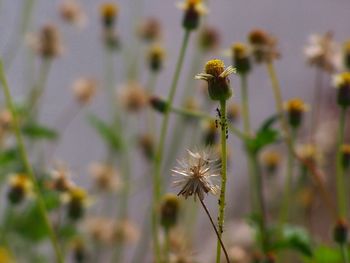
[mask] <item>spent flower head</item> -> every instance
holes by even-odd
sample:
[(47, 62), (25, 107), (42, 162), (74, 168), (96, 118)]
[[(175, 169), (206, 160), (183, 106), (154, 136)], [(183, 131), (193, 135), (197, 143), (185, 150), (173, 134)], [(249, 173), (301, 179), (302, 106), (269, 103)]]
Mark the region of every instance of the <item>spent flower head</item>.
[(138, 112), (148, 105), (149, 100), (148, 95), (146, 91), (143, 86), (141, 86), (138, 82), (134, 81), (130, 81), (119, 90), (118, 91), (118, 99), (123, 108), (127, 111), (132, 112)]
[(161, 25), (157, 18), (151, 17), (142, 21), (142, 22), (138, 28), (137, 32), (138, 32), (139, 37), (143, 40), (149, 42), (158, 41), (161, 37)]
[(195, 76), (195, 79), (203, 80), (207, 81), (208, 85), (208, 89), (209, 95), (212, 100), (217, 100), (221, 101), (224, 100), (228, 100), (232, 95), (232, 91), (230, 86), (230, 82), (228, 76), (237, 71), (231, 66), (225, 68), (225, 65), (223, 61), (218, 59), (214, 59), (206, 62), (204, 73), (200, 73)]
[(250, 56), (250, 52), (248, 46), (243, 43), (237, 42), (233, 44), (232, 43), (231, 49), (232, 59), (233, 63), (239, 74), (245, 74), (249, 73), (251, 69)]
[(150, 47), (147, 54), (147, 62), (149, 67), (151, 71), (155, 72), (159, 72), (163, 67), (164, 61), (166, 54), (165, 50), (162, 45), (158, 43), (155, 43), (150, 46)]
[(174, 181), (173, 185), (182, 188), (177, 195), (183, 195), (186, 199), (190, 196), (194, 195), (195, 201), (197, 196), (202, 200), (204, 199), (204, 194), (211, 193), (215, 195), (219, 192), (219, 187), (212, 180), (220, 175), (220, 170), (221, 164), (219, 158), (213, 158), (208, 150), (191, 152), (193, 151), (188, 150), (188, 158), (178, 161), (179, 166), (171, 170), (173, 172), (173, 176), (180, 177)]
[(219, 31), (215, 28), (214, 27), (204, 26), (202, 30), (200, 30), (199, 34), (198, 43), (200, 48), (205, 52), (213, 51), (214, 50), (219, 46), (220, 42), (220, 36)]
[(343, 61), (344, 67), (348, 70), (350, 70), (350, 40), (347, 40), (343, 45)]
[(75, 80), (72, 86), (72, 90), (75, 97), (78, 102), (79, 103), (83, 105), (87, 104), (91, 101), (94, 96), (96, 92), (97, 86), (97, 81), (91, 78), (80, 78), (76, 80)]
[(28, 43), (30, 47), (42, 57), (45, 58), (53, 58), (58, 56), (62, 53), (63, 49), (61, 41), (61, 37), (59, 32), (56, 26), (52, 24), (45, 24), (40, 30), (40, 31), (36, 34), (29, 35), (28, 39)]
[(248, 40), (251, 46), (252, 53), (257, 63), (267, 63), (271, 62), (276, 59), (279, 58), (280, 54), (277, 50), (277, 42), (276, 38), (275, 38), (263, 30), (259, 29), (255, 29), (250, 32), (248, 36)]
[(185, 29), (189, 31), (197, 29), (199, 25), (200, 16), (203, 15), (207, 14), (208, 11), (202, 0), (185, 0), (182, 2), (177, 4), (178, 7), (184, 11), (183, 23), (182, 24)]
[(313, 66), (330, 73), (334, 72), (341, 67), (341, 50), (338, 43), (333, 40), (333, 32), (328, 32), (323, 35), (314, 34), (309, 37), (309, 41), (307, 45), (304, 49), (304, 53), (307, 59), (307, 63), (311, 66)]
[(65, 0), (60, 4), (59, 9), (59, 13), (61, 17), (65, 22), (76, 25), (80, 27), (84, 26), (86, 23), (87, 18), (86, 15), (77, 1), (73, 0)]

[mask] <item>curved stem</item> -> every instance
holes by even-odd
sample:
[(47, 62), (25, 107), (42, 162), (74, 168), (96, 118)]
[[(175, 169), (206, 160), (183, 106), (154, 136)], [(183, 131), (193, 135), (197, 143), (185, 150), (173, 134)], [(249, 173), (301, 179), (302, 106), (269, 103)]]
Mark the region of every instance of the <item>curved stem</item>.
[[(279, 217), (279, 222), (280, 224), (284, 224), (289, 217), (290, 204), (291, 196), (292, 192), (291, 192), (293, 177), (294, 160), (294, 156), (293, 152), (291, 148), (288, 148), (288, 153), (287, 170), (287, 174), (285, 184), (284, 192), (284, 196), (282, 202), (282, 204)], [(295, 137), (295, 129), (293, 129), (291, 133), (291, 138), (290, 138), (292, 145), (294, 145)]]
[(186, 50), (189, 42), (190, 31), (186, 31), (183, 40), (182, 45), (178, 59), (170, 90), (167, 102), (169, 107), (164, 114), (158, 146), (154, 162), (154, 174), (153, 207), (153, 213), (152, 218), (154, 250), (156, 259), (156, 263), (160, 263), (160, 249), (158, 235), (158, 221), (157, 208), (161, 195), (162, 188), (161, 169), (163, 155), (166, 136), (168, 128), (169, 121), (170, 111), (175, 95), (178, 82), (184, 59)]
[(198, 198), (200, 201), (208, 217), (215, 232), (217, 236), (218, 240), (220, 243), (222, 249), (223, 249), (227, 262), (230, 263), (229, 257), (226, 249), (221, 238), (221, 236), (218, 231), (208, 210), (202, 199), (198, 196)]
[(346, 200), (347, 198), (345, 190), (346, 185), (345, 184), (344, 173), (344, 169), (342, 165), (341, 156), (341, 147), (344, 141), (344, 136), (346, 120), (346, 108), (342, 108), (341, 111), (339, 120), (338, 139), (337, 144), (336, 165), (336, 178), (337, 192), (338, 214), (340, 218), (346, 218), (347, 214), (347, 204)]
[[(223, 231), (224, 220), (225, 210), (225, 199), (226, 191), (227, 169), (227, 147), (226, 143), (227, 139), (227, 130), (226, 107), (226, 100), (222, 100), (220, 103), (220, 112), (221, 118), (220, 116), (221, 132), (221, 189), (219, 201), (218, 224), (219, 237), (221, 238)], [(217, 246), (216, 263), (220, 263), (221, 256), (220, 239), (218, 238)]]
[(41, 194), (39, 184), (35, 176), (29, 160), (23, 138), (20, 129), (17, 117), (17, 115), (10, 92), (4, 72), (2, 61), (0, 59), (0, 80), (1, 84), (4, 94), (7, 106), (11, 112), (13, 119), (13, 125), (18, 146), (20, 151), (20, 155), (23, 162), (24, 167), (33, 184), (37, 197), (39, 209), (42, 216), (46, 225), (51, 242), (55, 252), (57, 263), (63, 263), (63, 257), (61, 253), (56, 235), (53, 230), (53, 228), (49, 220), (48, 213), (45, 204), (44, 200)]

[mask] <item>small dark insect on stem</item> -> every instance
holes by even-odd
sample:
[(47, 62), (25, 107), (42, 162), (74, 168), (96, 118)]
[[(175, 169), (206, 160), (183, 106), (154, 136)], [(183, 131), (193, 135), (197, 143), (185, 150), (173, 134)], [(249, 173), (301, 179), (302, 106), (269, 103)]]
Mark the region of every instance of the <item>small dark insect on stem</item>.
[(212, 226), (218, 238), (224, 253), (227, 261), (227, 263), (230, 263), (229, 257), (226, 249), (221, 238), (210, 214), (207, 208), (202, 199), (198, 196), (198, 198), (200, 201), (205, 211), (208, 216)]

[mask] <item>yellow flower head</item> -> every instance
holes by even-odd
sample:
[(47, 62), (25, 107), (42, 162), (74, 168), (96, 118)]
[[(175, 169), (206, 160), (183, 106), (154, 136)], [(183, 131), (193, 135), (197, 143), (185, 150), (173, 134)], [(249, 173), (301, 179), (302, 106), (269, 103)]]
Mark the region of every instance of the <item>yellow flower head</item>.
[(279, 165), (281, 161), (281, 157), (280, 153), (279, 153), (275, 151), (266, 151), (262, 156), (262, 161), (264, 165), (264, 166), (269, 167), (275, 167)]
[(350, 72), (344, 72), (339, 74), (334, 77), (334, 84), (336, 88), (350, 87)]
[(309, 110), (309, 105), (305, 104), (304, 101), (299, 98), (295, 98), (291, 99), (286, 102), (285, 101), (284, 107), (287, 112), (305, 112)]
[(101, 5), (100, 9), (100, 13), (103, 18), (115, 18), (119, 11), (119, 7), (116, 4), (112, 3), (105, 3)]
[(343, 154), (350, 155), (350, 144), (343, 144), (341, 147), (341, 151)]
[(191, 10), (195, 10), (198, 14), (203, 15), (208, 13), (208, 11), (205, 5), (204, 5), (202, 0), (185, 0), (185, 1), (178, 4), (177, 5), (179, 8), (185, 11)]
[(212, 75), (216, 77), (218, 77), (225, 69), (225, 65), (223, 61), (218, 59), (214, 59), (207, 62), (205, 66), (205, 73), (208, 74)]
[(9, 184), (11, 188), (13, 188), (22, 189), (24, 193), (29, 193), (32, 191), (33, 185), (30, 179), (27, 175), (23, 174), (16, 174), (9, 177)]
[(246, 57), (248, 54), (248, 48), (245, 44), (238, 42), (239, 43), (234, 43), (231, 47), (232, 53), (235, 58), (239, 58), (240, 59)]

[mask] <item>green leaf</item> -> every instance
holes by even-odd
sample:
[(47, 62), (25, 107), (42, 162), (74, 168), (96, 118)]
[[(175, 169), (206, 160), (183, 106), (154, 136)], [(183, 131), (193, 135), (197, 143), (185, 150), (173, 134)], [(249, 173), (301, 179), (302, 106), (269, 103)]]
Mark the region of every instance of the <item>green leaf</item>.
[(272, 249), (276, 250), (291, 249), (296, 251), (300, 253), (306, 257), (313, 257), (313, 252), (311, 243), (311, 239), (308, 234), (303, 228), (290, 225), (284, 225), (283, 227), (275, 231), (279, 231), (278, 238), (274, 241), (272, 245)]
[(88, 116), (90, 124), (94, 127), (100, 136), (111, 149), (115, 151), (120, 151), (123, 145), (122, 140), (119, 134), (114, 127), (112, 127), (104, 121), (94, 115), (90, 115)]
[(28, 123), (22, 127), (22, 131), (24, 135), (32, 139), (43, 139), (54, 140), (58, 138), (58, 135), (56, 131), (52, 129), (41, 125), (36, 123), (31, 122), (29, 123)]
[(56, 234), (61, 238), (59, 239), (69, 240), (77, 236), (78, 232), (77, 228), (72, 224), (67, 224), (62, 226), (58, 229), (58, 233)]
[(31, 205), (23, 212), (13, 214), (9, 220), (11, 220), (11, 225), (13, 226), (13, 230), (20, 236), (24, 238), (33, 242), (37, 242), (41, 241), (48, 236), (48, 231), (44, 220), (40, 211), (39, 206), (36, 201), (35, 203)]
[(0, 153), (0, 166), (3, 166), (17, 160), (18, 158), (18, 150), (15, 148), (10, 148), (12, 149), (7, 149), (1, 152)]
[(313, 250), (313, 257), (312, 259), (308, 258), (306, 258), (305, 257), (304, 262), (309, 263), (337, 263), (342, 262), (342, 257), (339, 248), (333, 248), (325, 246), (320, 246)]

